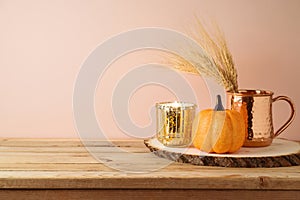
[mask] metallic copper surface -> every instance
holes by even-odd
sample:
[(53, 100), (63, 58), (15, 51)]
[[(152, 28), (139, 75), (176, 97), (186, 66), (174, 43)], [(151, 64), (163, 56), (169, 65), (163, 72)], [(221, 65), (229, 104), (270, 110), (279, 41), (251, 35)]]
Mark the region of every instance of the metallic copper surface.
[[(261, 90), (239, 90), (238, 93), (233, 93), (227, 92), (227, 102), (229, 108), (240, 112), (244, 118), (246, 130), (246, 138), (244, 146), (254, 146), (252, 147), (267, 146), (272, 143), (272, 139), (277, 136), (285, 130), (292, 122), (295, 116), (295, 108), (290, 98), (284, 96), (280, 96), (273, 98), (273, 92), (269, 91)], [(272, 111), (272, 103), (281, 100), (283, 100), (289, 103), (291, 109), (291, 113), (288, 119), (281, 128), (274, 132), (273, 124)]]

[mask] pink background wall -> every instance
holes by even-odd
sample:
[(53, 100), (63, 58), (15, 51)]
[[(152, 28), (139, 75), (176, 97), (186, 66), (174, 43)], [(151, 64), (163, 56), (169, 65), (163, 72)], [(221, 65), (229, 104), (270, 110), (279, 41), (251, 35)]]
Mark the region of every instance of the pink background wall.
[[(45, 1), (35, 0), (18, 1), (14, 0), (0, 0), (0, 137), (78, 137), (73, 120), (72, 105), (72, 95), (74, 83), (81, 64), (93, 49), (99, 44), (115, 34), (134, 28), (151, 26), (169, 28), (184, 32), (193, 22), (195, 13), (205, 20), (215, 19), (225, 32), (228, 43), (234, 57), (239, 74), (240, 88), (259, 88), (273, 90), (277, 95), (282, 94), (290, 96), (300, 106), (299, 74), (300, 70), (300, 0), (186, 0), (112, 0), (108, 1), (60, 0)], [(96, 111), (99, 117), (105, 110), (105, 129), (110, 130), (110, 137), (115, 138), (125, 137), (113, 123), (109, 108), (109, 98), (105, 99), (97, 98), (100, 92), (109, 96), (116, 80), (132, 66), (138, 65), (158, 58), (157, 52), (142, 51), (131, 54), (113, 64), (111, 70), (102, 81), (96, 92)], [(132, 101), (138, 109), (134, 109), (133, 103), (130, 104), (132, 117), (139, 125), (148, 122), (147, 112), (140, 112), (144, 107), (149, 108), (157, 101), (174, 99), (173, 95), (166, 90), (155, 86), (147, 86), (134, 94)], [(201, 78), (191, 75), (187, 75), (198, 96), (200, 107), (209, 106), (205, 89)], [(274, 120), (276, 128), (288, 117), (288, 106), (283, 103), (279, 103), (274, 106)], [(299, 116), (297, 116), (294, 123), (283, 133), (282, 137), (300, 140), (300, 131)], [(117, 66), (128, 66), (122, 68)]]

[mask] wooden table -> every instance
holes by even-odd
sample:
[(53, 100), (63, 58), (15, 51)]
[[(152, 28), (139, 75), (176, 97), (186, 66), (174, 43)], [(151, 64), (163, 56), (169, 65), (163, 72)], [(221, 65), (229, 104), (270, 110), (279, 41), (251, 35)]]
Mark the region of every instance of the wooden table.
[[(173, 163), (166, 167), (149, 173), (130, 173), (113, 169), (101, 163), (92, 157), (79, 140), (73, 139), (6, 139), (2, 138), (0, 142), (0, 199), (57, 199), (130, 199), (176, 199), (180, 198), (189, 199), (266, 199), (272, 198), (281, 199), (300, 199), (300, 166), (275, 168), (238, 168), (204, 167), (178, 163)], [(132, 152), (144, 153), (149, 151), (141, 141), (113, 141), (114, 144), (123, 149)], [(116, 153), (113, 146), (102, 145), (97, 143), (90, 143), (112, 157)], [(134, 166), (129, 158), (125, 164), (134, 168)], [(161, 158), (156, 157), (149, 160), (150, 164)], [(122, 156), (126, 161), (126, 153)]]

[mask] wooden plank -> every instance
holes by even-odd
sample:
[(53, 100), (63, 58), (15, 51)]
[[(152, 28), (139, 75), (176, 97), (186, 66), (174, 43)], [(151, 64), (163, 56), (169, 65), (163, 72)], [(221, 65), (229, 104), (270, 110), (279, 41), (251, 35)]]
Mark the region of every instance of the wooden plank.
[(0, 138), (0, 142), (1, 146), (16, 147), (50, 147), (48, 146), (53, 147), (53, 146), (57, 147), (61, 146), (64, 147), (71, 147), (69, 146), (78, 147), (83, 146), (79, 139), (50, 139), (52, 138), (43, 139), (23, 138)]
[(122, 188), (126, 189), (131, 188), (148, 189), (152, 188), (163, 189), (217, 189), (264, 189), (299, 190), (300, 179), (298, 175), (291, 176), (287, 179), (286, 175), (278, 176), (270, 176), (266, 175), (262, 176), (258, 176), (255, 174), (249, 174), (247, 175), (240, 173), (231, 174), (227, 173), (218, 174), (214, 173), (190, 173), (183, 174), (180, 172), (172, 172), (170, 173), (156, 172), (141, 174), (129, 174), (125, 172), (115, 171), (111, 171), (107, 172), (103, 171), (96, 172), (96, 171), (88, 172), (90, 171), (79, 172), (61, 171), (57, 172), (49, 171), (16, 171), (4, 171), (0, 173), (0, 188), (18, 188), (55, 189), (59, 188), (63, 189), (94, 188), (102, 189), (117, 188)]
[(141, 140), (114, 140), (110, 141), (96, 140), (84, 140), (85, 142), (83, 145), (83, 142), (79, 139), (63, 139), (43, 138), (39, 139), (25, 138), (0, 138), (0, 142), (1, 146), (12, 147), (75, 147), (92, 146), (115, 147), (113, 146), (129, 147), (133, 147), (131, 146), (144, 148), (145, 144), (141, 143)]
[[(46, 169), (38, 170), (0, 170), (0, 178), (9, 178), (7, 177), (15, 178), (22, 177), (27, 178), (31, 177), (36, 179), (41, 178), (51, 178), (51, 176), (63, 177), (67, 178), (68, 177), (73, 178), (77, 176), (80, 177), (84, 177), (88, 176), (98, 178), (99, 176), (106, 175), (110, 173), (114, 177), (137, 178), (147, 178), (151, 177), (170, 178), (180, 178), (184, 179), (193, 178), (204, 178), (202, 179), (217, 178), (223, 179), (232, 178), (246, 179), (251, 178), (268, 178), (277, 179), (295, 180), (297, 184), (300, 178), (299, 175), (299, 167), (295, 172), (280, 173), (273, 171), (258, 170), (248, 171), (241, 171), (237, 169), (220, 170), (217, 168), (214, 169), (200, 168), (197, 170), (190, 170), (186, 169), (182, 170), (173, 168), (177, 167), (172, 165), (161, 170), (154, 171), (150, 173), (129, 173), (116, 170), (104, 170), (103, 164), (98, 164), (94, 166), (94, 170), (87, 168), (86, 170), (81, 168), (73, 171), (68, 169), (54, 170), (44, 170)], [(64, 164), (66, 168), (72, 165), (68, 165)], [(58, 165), (54, 164), (51, 166), (54, 167)], [(87, 163), (86, 166), (91, 167)], [(74, 166), (77, 164), (71, 164)], [(99, 168), (95, 168), (98, 165)], [(97, 170), (101, 169), (101, 171)]]
[[(171, 163), (171, 164), (159, 170), (161, 172), (175, 173), (179, 172), (184, 173), (195, 175), (192, 173), (199, 174), (214, 173), (218, 174), (223, 173), (234, 174), (238, 173), (239, 174), (263, 176), (263, 175), (267, 174), (271, 176), (273, 175), (288, 176), (297, 176), (300, 172), (300, 167), (296, 166), (291, 167), (269, 168), (265, 169), (257, 168), (248, 168), (250, 169), (245, 168), (241, 169), (237, 168), (210, 167), (190, 165), (180, 163)], [(0, 171), (100, 171), (98, 170), (105, 171), (113, 171), (108, 167), (103, 164), (99, 163), (79, 163), (81, 164), (75, 163), (17, 163), (19, 164), (11, 163), (0, 163)]]
[[(82, 153), (87, 152), (92, 150), (94, 152), (113, 152), (115, 147), (90, 147), (89, 150), (84, 147), (77, 147), (71, 146), (67, 147), (63, 146), (49, 147), (41, 147), (39, 146), (35, 147), (13, 146), (15, 147), (7, 146), (0, 146), (0, 151), (1, 153), (8, 152), (23, 152), (23, 153), (27, 152), (36, 153)], [(149, 153), (149, 150), (145, 148), (131, 146), (131, 147), (120, 146), (116, 148), (119, 148), (124, 151), (131, 152), (142, 152)]]
[(110, 199), (114, 200), (127, 199), (133, 200), (148, 199), (161, 199), (165, 200), (172, 199), (193, 199), (200, 200), (198, 199), (214, 200), (218, 199), (227, 200), (239, 199), (250, 200), (282, 199), (297, 200), (300, 194), (300, 191), (287, 191), (253, 190), (171, 190), (125, 190), (115, 189), (113, 190), (0, 190), (0, 199), (5, 199), (14, 200), (22, 198), (28, 200), (38, 200), (42, 199), (49, 200), (56, 200), (58, 199), (63, 200), (70, 199), (75, 200)]
[(95, 153), (93, 154), (98, 159), (94, 159), (89, 153), (36, 153), (24, 152), (26, 153), (20, 152), (6, 152), (4, 153), (0, 153), (0, 163), (9, 163), (13, 164), (13, 163), (17, 164), (22, 163), (100, 163), (104, 162), (112, 165), (116, 164), (123, 165), (128, 165), (132, 164), (139, 165), (143, 165), (147, 168), (151, 166), (155, 167), (157, 165), (164, 165), (170, 162), (164, 159), (159, 158), (149, 153), (138, 153), (132, 154), (121, 152), (122, 153), (106, 152)]
[(11, 152), (8, 152), (4, 153), (0, 153), (0, 163), (8, 163), (12, 164), (27, 163), (99, 163), (87, 153), (35, 153), (23, 153), (17, 152), (15, 153)]
[(93, 171), (115, 171), (115, 170), (100, 163), (79, 163), (81, 164), (75, 163), (17, 163), (19, 164), (11, 163), (0, 163), (0, 171), (15, 171), (17, 174), (17, 171), (68, 171), (72, 172), (77, 171), (86, 171), (84, 172)]
[[(29, 188), (34, 189), (79, 189), (83, 188), (90, 189), (109, 189), (118, 188), (131, 189), (135, 188), (144, 189), (211, 189), (255, 189), (300, 190), (300, 167), (290, 167), (267, 169), (259, 169), (255, 168), (251, 169), (208, 167), (195, 166), (187, 164), (173, 163), (161, 169), (156, 169), (157, 165), (164, 161), (168, 163), (168, 161), (149, 154), (137, 154), (142, 156), (137, 158), (123, 153), (117, 153), (114, 148), (108, 145), (98, 145), (102, 142), (90, 143), (91, 147), (95, 147), (101, 154), (107, 164), (117, 157), (120, 166), (124, 165), (129, 168), (134, 168), (138, 164), (154, 170), (152, 173), (127, 173), (123, 171), (119, 171), (100, 163), (96, 160), (80, 146), (80, 141), (64, 139), (55, 140), (37, 139), (0, 139), (0, 146), (5, 151), (0, 151), (0, 187), (11, 189)], [(115, 141), (114, 143), (121, 147), (141, 152), (147, 150), (142, 141)]]

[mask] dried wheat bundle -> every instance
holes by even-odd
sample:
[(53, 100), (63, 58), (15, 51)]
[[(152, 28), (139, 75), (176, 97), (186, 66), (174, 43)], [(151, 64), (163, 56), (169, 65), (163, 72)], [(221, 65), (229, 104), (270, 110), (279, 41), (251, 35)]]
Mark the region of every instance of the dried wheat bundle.
[(237, 72), (233, 61), (232, 56), (227, 46), (226, 41), (224, 35), (221, 31), (217, 25), (215, 25), (215, 31), (213, 35), (210, 35), (198, 18), (197, 20), (197, 25), (195, 31), (191, 36), (199, 45), (203, 49), (205, 53), (203, 54), (195, 53), (197, 51), (191, 47), (187, 47), (186, 49), (183, 49), (184, 53), (190, 55), (188, 56), (192, 58), (193, 62), (188, 61), (179, 55), (173, 55), (168, 57), (168, 61), (173, 67), (182, 71), (188, 72), (195, 73), (208, 76), (213, 78), (228, 91), (233, 92), (237, 92), (238, 88), (237, 77)]

